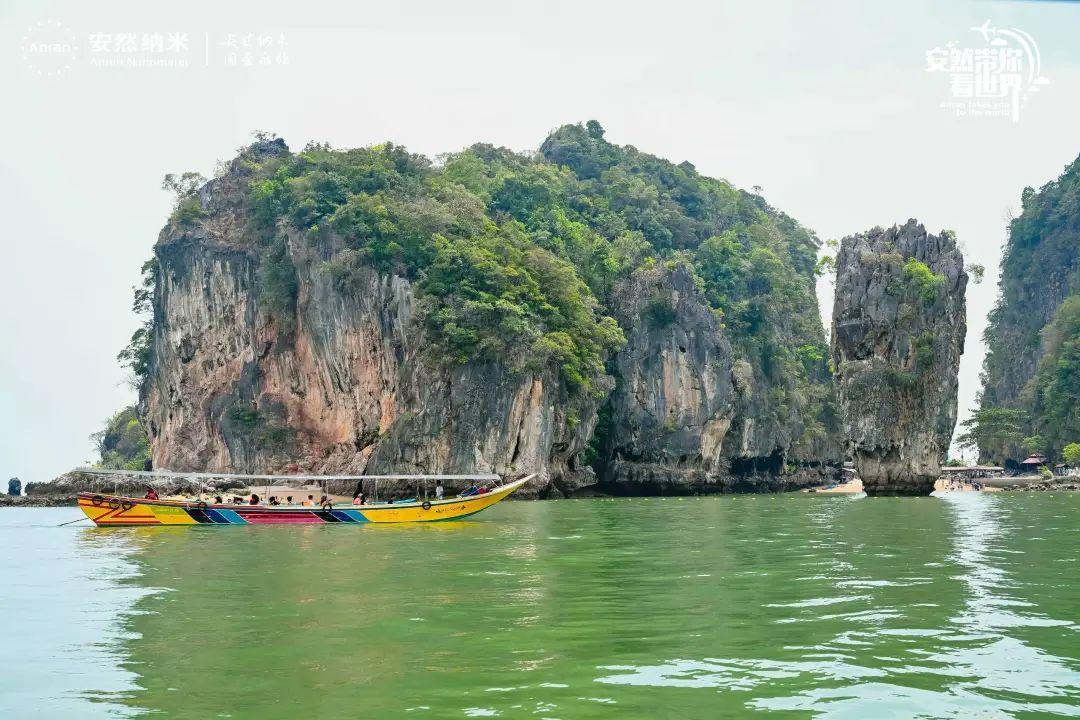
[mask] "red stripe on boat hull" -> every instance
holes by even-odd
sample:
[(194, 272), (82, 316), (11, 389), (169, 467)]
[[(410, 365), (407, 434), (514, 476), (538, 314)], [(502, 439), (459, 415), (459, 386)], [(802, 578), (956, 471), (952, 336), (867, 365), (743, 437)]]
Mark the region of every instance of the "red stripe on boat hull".
[(253, 524), (318, 524), (326, 522), (323, 519), (313, 513), (273, 513), (247, 512), (240, 510), (236, 510), (237, 514), (246, 521)]

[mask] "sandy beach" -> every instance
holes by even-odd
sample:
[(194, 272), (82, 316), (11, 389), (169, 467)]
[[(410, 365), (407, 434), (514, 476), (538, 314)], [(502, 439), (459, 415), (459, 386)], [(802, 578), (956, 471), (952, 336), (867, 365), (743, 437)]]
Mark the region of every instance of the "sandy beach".
[[(801, 492), (815, 492), (819, 494), (855, 494), (864, 492), (862, 481), (858, 479), (854, 479), (830, 488), (806, 489)], [(961, 485), (950, 488), (947, 485), (947, 481), (943, 479), (939, 479), (935, 484), (935, 492), (974, 492), (976, 491), (970, 483), (965, 483)], [(1000, 492), (1002, 488), (984, 486), (980, 492)]]

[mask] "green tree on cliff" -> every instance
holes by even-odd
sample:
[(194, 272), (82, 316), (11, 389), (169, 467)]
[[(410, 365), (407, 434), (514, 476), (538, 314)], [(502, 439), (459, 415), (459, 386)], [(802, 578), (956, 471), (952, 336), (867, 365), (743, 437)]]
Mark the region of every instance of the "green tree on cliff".
[(134, 406), (127, 406), (106, 420), (104, 428), (90, 436), (99, 456), (96, 467), (111, 469), (140, 470), (150, 469), (150, 449), (147, 435)]
[(1064, 446), (1062, 452), (1062, 456), (1065, 463), (1072, 467), (1080, 466), (1080, 443), (1073, 442)]
[(962, 447), (986, 452), (996, 459), (1012, 458), (1017, 460), (1030, 420), (1028, 413), (1022, 409), (1002, 408), (983, 408), (976, 411), (960, 425), (963, 430), (957, 438), (957, 443)]
[(128, 383), (136, 389), (140, 387), (148, 374), (153, 330), (153, 294), (156, 281), (156, 260), (152, 258), (143, 264), (141, 271), (142, 280), (140, 286), (132, 288), (133, 295), (132, 310), (141, 320), (140, 325), (132, 335), (128, 345), (118, 354), (117, 358), (123, 366), (128, 368), (132, 373)]
[(1066, 299), (1059, 308), (1052, 322), (1043, 332), (1044, 354), (1039, 363), (1037, 373), (1028, 390), (1033, 399), (1033, 425), (1038, 434), (1045, 437), (1047, 450), (1056, 455), (1072, 438), (1080, 436), (1080, 294)]

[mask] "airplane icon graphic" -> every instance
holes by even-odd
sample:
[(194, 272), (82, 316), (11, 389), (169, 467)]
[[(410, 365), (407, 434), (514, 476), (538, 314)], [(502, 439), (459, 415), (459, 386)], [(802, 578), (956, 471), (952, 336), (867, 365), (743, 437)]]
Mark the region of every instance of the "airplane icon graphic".
[(982, 25), (969, 28), (969, 30), (977, 31), (981, 33), (985, 42), (990, 42), (990, 36), (996, 34), (996, 29), (990, 27), (990, 19), (987, 19)]

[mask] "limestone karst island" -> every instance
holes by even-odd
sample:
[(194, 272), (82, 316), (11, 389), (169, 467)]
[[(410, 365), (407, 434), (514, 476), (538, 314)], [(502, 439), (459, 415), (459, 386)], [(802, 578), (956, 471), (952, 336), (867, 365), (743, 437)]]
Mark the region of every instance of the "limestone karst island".
[[(190, 491), (199, 474), (328, 476), (322, 490), (345, 493), (366, 475), (382, 477), (384, 498), (421, 489), (405, 475), (445, 474), (456, 491), (475, 485), (470, 472), (528, 479), (515, 496), (654, 495), (861, 489), (871, 495), (927, 495), (937, 487), (1023, 487), (1067, 472), (1080, 431), (1069, 410), (1069, 275), (1053, 270), (1054, 285), (1029, 312), (1020, 289), (1041, 253), (1050, 267), (1074, 267), (1076, 251), (1057, 238), (1076, 206), (1044, 207), (1075, 196), (1076, 165), (1040, 192), (1024, 191), (1024, 213), (1013, 221), (998, 304), (985, 335), (1021, 344), (1006, 372), (997, 341), (986, 359), (981, 403), (958, 440), (985, 464), (948, 463), (957, 417), (958, 368), (965, 347), (967, 269), (955, 232), (930, 233), (916, 219), (851, 235), (825, 248), (814, 233), (755, 193), (605, 138), (601, 124), (591, 121), (554, 130), (532, 155), (480, 143), (434, 161), (389, 142), (347, 151), (315, 143), (293, 152), (281, 138), (260, 136), (208, 180), (192, 172), (165, 178), (176, 204), (144, 267), (133, 305), (144, 321), (120, 356), (137, 378), (139, 403), (119, 411), (98, 435), (100, 467), (137, 473), (72, 472), (32, 492), (142, 488), (151, 469), (178, 473), (169, 489)], [(830, 341), (827, 337), (814, 288), (824, 274), (835, 282)]]
[(877, 0), (663, 2), (416, 0), (137, 4), (7, 0), (0, 15), (6, 142), (1, 161), (0, 478), (0, 720), (1025, 720), (1080, 716), (1080, 2)]

